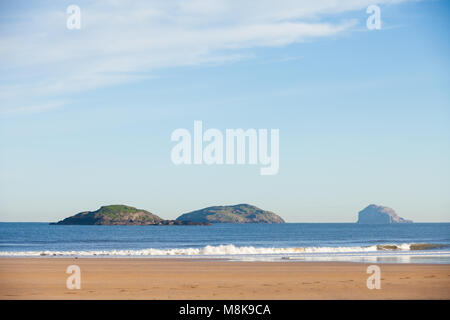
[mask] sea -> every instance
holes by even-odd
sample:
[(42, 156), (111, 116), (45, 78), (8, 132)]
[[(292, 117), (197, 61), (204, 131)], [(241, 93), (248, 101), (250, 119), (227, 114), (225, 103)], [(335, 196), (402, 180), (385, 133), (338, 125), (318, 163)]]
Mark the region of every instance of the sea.
[(364, 225), (353, 223), (296, 223), (274, 224), (214, 224), (210, 226), (106, 226), (50, 225), (46, 223), (0, 223), (0, 257), (89, 257), (93, 258), (110, 257), (156, 258), (225, 259), (231, 261), (266, 261), (270, 262), (323, 261), (373, 263), (407, 263), (450, 264), (450, 223), (425, 223), (378, 225)]

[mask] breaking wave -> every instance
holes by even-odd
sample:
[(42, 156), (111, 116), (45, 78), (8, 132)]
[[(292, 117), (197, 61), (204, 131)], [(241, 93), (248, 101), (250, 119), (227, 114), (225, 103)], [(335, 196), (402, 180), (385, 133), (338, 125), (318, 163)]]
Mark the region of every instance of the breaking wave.
[(383, 251), (411, 251), (440, 249), (448, 247), (447, 245), (437, 244), (412, 243), (410, 244), (385, 244), (366, 246), (332, 247), (302, 247), (280, 248), (267, 247), (265, 248), (249, 246), (236, 246), (231, 244), (225, 245), (212, 246), (208, 245), (202, 248), (187, 248), (157, 249), (153, 248), (136, 250), (101, 250), (79, 251), (0, 251), (0, 257), (13, 256), (217, 256), (240, 255), (296, 254), (294, 255), (321, 253), (361, 253)]

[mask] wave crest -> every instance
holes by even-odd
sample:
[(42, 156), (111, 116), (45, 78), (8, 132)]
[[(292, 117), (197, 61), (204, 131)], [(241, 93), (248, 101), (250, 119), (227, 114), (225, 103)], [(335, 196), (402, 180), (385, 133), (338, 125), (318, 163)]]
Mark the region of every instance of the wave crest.
[(0, 251), (0, 256), (206, 256), (250, 255), (284, 254), (321, 253), (358, 253), (382, 251), (396, 251), (427, 250), (438, 249), (446, 247), (446, 245), (438, 244), (413, 244), (384, 244), (368, 246), (336, 247), (301, 247), (279, 248), (268, 247), (264, 248), (249, 246), (236, 246), (232, 244), (212, 246), (208, 245), (202, 248), (186, 248), (158, 249), (152, 248), (136, 250), (102, 250), (80, 251)]

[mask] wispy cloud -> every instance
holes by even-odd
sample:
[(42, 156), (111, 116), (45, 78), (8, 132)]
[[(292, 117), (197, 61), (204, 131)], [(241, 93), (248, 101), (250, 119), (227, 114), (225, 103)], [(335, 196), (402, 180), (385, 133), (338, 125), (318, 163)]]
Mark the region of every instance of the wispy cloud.
[(13, 108), (7, 108), (2, 107), (0, 110), (0, 115), (27, 115), (47, 111), (61, 107), (66, 103), (62, 101), (52, 101), (54, 102), (49, 102), (44, 104), (34, 105), (21, 106), (17, 106)]
[[(274, 1), (264, 0), (257, 1), (245, 0), (234, 1), (216, 0), (170, 1), (127, 1), (106, 0), (102, 1), (75, 1), (81, 9), (81, 30), (66, 30), (67, 14), (61, 4), (52, 3), (51, 7), (31, 10), (20, 17), (3, 22), (0, 37), (0, 70), (3, 74), (0, 84), (0, 98), (8, 110), (25, 108), (21, 105), (37, 99), (59, 99), (65, 95), (101, 87), (145, 79), (160, 68), (191, 65), (216, 64), (245, 58), (242, 49), (283, 46), (315, 38), (334, 36), (351, 29), (358, 23), (354, 20), (328, 22), (333, 15), (354, 10), (363, 10), (374, 0), (315, 0), (307, 1), (285, 0)], [(31, 105), (30, 110), (48, 110), (52, 108), (38, 107)], [(401, 0), (384, 0), (377, 3), (397, 3)], [(42, 105), (52, 105), (51, 101)]]

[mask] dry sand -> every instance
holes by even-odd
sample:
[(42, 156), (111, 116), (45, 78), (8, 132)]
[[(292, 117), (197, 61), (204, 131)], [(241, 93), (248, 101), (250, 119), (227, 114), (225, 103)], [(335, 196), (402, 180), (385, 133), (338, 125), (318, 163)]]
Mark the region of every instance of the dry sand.
[[(366, 285), (366, 280), (370, 275), (366, 273), (367, 264), (322, 262), (318, 263), (306, 262), (240, 262), (182, 259), (146, 259), (60, 258), (0, 258), (0, 299), (450, 299), (450, 265), (392, 264), (378, 264), (381, 268), (381, 290), (369, 290)], [(67, 290), (65, 281), (69, 275), (65, 273), (67, 266), (77, 264), (81, 269), (81, 290)]]

